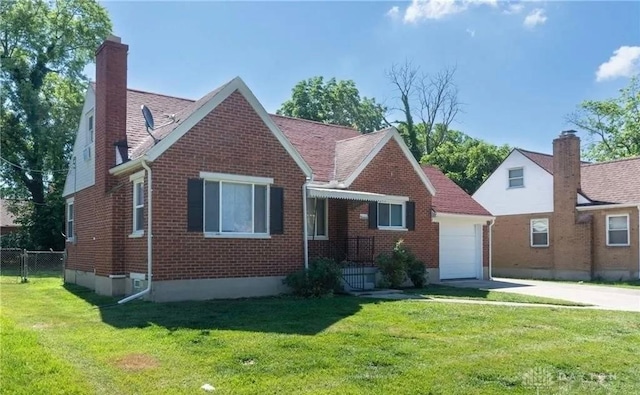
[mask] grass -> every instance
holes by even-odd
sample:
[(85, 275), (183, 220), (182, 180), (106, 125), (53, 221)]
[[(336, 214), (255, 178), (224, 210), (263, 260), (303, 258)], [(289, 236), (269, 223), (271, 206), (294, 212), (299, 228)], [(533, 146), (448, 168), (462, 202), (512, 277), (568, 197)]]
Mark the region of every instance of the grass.
[(59, 279), (35, 279), (25, 284), (3, 282), (0, 286), (2, 328), (0, 392), (9, 394), (62, 393), (118, 394), (205, 393), (199, 388), (207, 382), (215, 387), (215, 394), (392, 394), (532, 394), (539, 393), (600, 394), (632, 394), (640, 387), (640, 314), (578, 309), (427, 303), (412, 300), (390, 301), (351, 297), (305, 300), (288, 297), (239, 300), (157, 304), (137, 302), (114, 307), (114, 299), (102, 297), (79, 287), (62, 286)]
[(415, 294), (430, 298), (462, 299), (473, 300), (480, 300), (502, 302), (526, 303), (539, 304), (546, 304), (564, 306), (588, 306), (588, 305), (580, 303), (558, 299), (495, 291), (482, 290), (474, 288), (466, 288), (431, 284), (426, 287), (418, 289), (409, 289), (405, 290), (406, 293)]

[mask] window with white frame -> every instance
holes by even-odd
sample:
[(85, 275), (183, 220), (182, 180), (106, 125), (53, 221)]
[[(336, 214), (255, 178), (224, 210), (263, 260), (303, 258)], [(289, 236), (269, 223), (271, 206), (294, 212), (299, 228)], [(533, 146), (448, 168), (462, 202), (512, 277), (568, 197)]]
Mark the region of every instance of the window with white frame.
[(532, 219), (530, 225), (530, 238), (532, 247), (549, 247), (549, 224), (548, 219), (544, 219)]
[(606, 219), (607, 219), (606, 225), (607, 229), (607, 233), (606, 237), (608, 246), (629, 246), (629, 214), (624, 214), (622, 215), (607, 215)]
[(307, 198), (307, 229), (309, 238), (318, 239), (325, 239), (328, 237), (327, 220), (327, 199)]
[(94, 135), (95, 137), (94, 128), (94, 113), (92, 109), (91, 111), (86, 114), (87, 130), (87, 145), (92, 144), (94, 141)]
[(144, 230), (144, 179), (145, 178), (141, 177), (133, 180), (133, 234), (143, 234)]
[(523, 168), (514, 168), (508, 170), (508, 184), (509, 188), (512, 188), (523, 187), (524, 185)]
[(204, 232), (213, 235), (268, 235), (268, 191), (271, 180), (254, 177), (235, 176), (238, 180), (229, 175), (221, 175), (223, 179), (218, 180), (205, 178), (204, 185)]
[(378, 216), (377, 214), (379, 228), (405, 228), (404, 218), (405, 220), (404, 209), (404, 204), (390, 203), (378, 203)]
[(74, 200), (70, 198), (67, 202), (66, 228), (66, 235), (68, 241), (74, 241), (74, 220), (75, 216), (74, 209)]

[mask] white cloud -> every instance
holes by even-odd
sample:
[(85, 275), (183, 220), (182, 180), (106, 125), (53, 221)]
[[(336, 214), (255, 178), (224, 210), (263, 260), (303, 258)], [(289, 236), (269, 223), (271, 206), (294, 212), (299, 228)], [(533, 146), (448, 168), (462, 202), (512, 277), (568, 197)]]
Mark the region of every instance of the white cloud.
[(469, 28), (467, 28), (466, 31), (472, 38), (475, 37), (476, 31)]
[(400, 11), (398, 6), (393, 6), (387, 11), (386, 16), (390, 17), (392, 19), (396, 19), (399, 17)]
[(544, 24), (547, 20), (547, 16), (545, 15), (545, 11), (539, 8), (531, 11), (525, 18), (523, 23), (525, 27), (529, 28), (533, 28), (538, 25)]
[(522, 3), (512, 3), (514, 4), (509, 4), (509, 5), (504, 11), (503, 9), (503, 13), (508, 14), (517, 14), (523, 11), (524, 9), (524, 4)]
[(498, 3), (497, 0), (412, 0), (411, 4), (406, 8), (403, 19), (405, 23), (415, 23), (430, 19), (435, 20), (440, 19), (448, 15), (456, 14), (467, 10), (470, 6), (487, 5), (496, 7)]
[(631, 77), (635, 74), (640, 72), (640, 46), (621, 46), (620, 48), (616, 49), (608, 61), (600, 65), (596, 73), (596, 81), (602, 81), (619, 78), (620, 77)]

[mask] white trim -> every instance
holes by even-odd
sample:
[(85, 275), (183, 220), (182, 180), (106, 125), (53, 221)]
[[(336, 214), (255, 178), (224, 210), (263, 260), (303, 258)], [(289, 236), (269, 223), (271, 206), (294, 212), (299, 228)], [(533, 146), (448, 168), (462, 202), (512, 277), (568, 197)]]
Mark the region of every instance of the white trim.
[(638, 203), (625, 203), (623, 204), (614, 204), (598, 205), (582, 206), (578, 206), (575, 208), (579, 211), (602, 210), (608, 209), (629, 208), (633, 208), (638, 207)]
[(128, 238), (140, 238), (144, 236), (144, 230), (138, 230), (140, 231), (135, 231), (129, 235), (128, 234)]
[(341, 199), (363, 201), (370, 201), (391, 203), (406, 202), (410, 198), (405, 196), (387, 195), (375, 193), (337, 189), (323, 188), (310, 186), (306, 189), (308, 190), (307, 197), (314, 198)]
[(478, 221), (477, 223), (485, 225), (487, 221), (495, 220), (495, 217), (493, 216), (474, 215), (466, 214), (448, 213), (436, 212), (436, 213), (432, 221), (435, 222), (439, 222), (439, 219), (449, 218), (453, 218), (469, 220)]
[[(610, 247), (626, 247), (630, 246), (630, 241), (631, 243), (630, 236), (631, 238), (630, 229), (630, 217), (629, 213), (621, 213), (617, 214), (612, 214), (606, 215), (606, 245)], [(621, 244), (614, 244), (610, 243), (609, 238), (609, 234), (610, 230), (609, 226), (609, 220), (613, 217), (626, 217), (626, 223), (627, 243)]]
[[(70, 198), (66, 199), (65, 214), (65, 235), (69, 230), (69, 222), (73, 223), (72, 224), (72, 234), (70, 235), (67, 234), (66, 242), (75, 242), (76, 227), (76, 223), (75, 219), (76, 217), (75, 202), (75, 197)], [(73, 217), (70, 221), (69, 217), (70, 209), (69, 211), (69, 206), (73, 206)]]
[[(406, 226), (406, 204), (403, 202), (395, 202), (381, 201), (377, 203), (376, 207), (377, 213), (377, 229), (382, 230), (397, 230), (404, 231), (408, 230)], [(389, 206), (389, 223), (391, 223), (391, 205), (397, 205), (401, 206), (401, 219), (402, 225), (398, 226), (399, 225), (380, 225), (380, 204), (385, 204)]]
[(142, 178), (144, 178), (145, 172), (144, 170), (141, 170), (129, 176), (129, 181), (136, 181)]
[(142, 163), (148, 161), (148, 159), (145, 155), (141, 157), (133, 160), (128, 161), (109, 169), (109, 173), (116, 176), (120, 175), (135, 168), (142, 167)]
[[(523, 188), (525, 187), (524, 178), (524, 169), (523, 165), (518, 167), (508, 168), (507, 171), (507, 189), (519, 188)], [(511, 177), (510, 172), (513, 170), (521, 170), (522, 172), (522, 176), (520, 177)], [(512, 186), (511, 185), (511, 180), (518, 180), (516, 179), (521, 179), (522, 181), (522, 185)]]
[(144, 273), (142, 273), (130, 272), (129, 277), (130, 279), (137, 280), (146, 280), (147, 275)]
[(227, 232), (220, 233), (216, 232), (204, 232), (204, 238), (232, 238), (255, 239), (270, 239), (271, 235), (267, 233), (249, 233)]
[[(530, 247), (535, 248), (542, 248), (549, 247), (550, 237), (550, 230), (549, 219), (547, 218), (535, 218), (530, 220)], [(546, 232), (547, 236), (547, 240), (546, 244), (542, 244), (534, 245), (533, 240), (534, 231), (533, 224), (534, 221), (545, 221), (547, 226), (547, 230)], [(539, 234), (544, 233), (542, 232), (535, 232)]]
[[(345, 189), (351, 185), (391, 138), (395, 139), (408, 160), (409, 160), (414, 169), (432, 196), (436, 193), (435, 188), (411, 153), (403, 139), (395, 127), (390, 127), (387, 132), (387, 136), (384, 137), (351, 174), (344, 182)], [(378, 132), (383, 134), (383, 131)]]
[[(94, 108), (92, 108), (85, 113), (85, 123), (86, 121), (85, 130), (85, 139), (86, 137), (85, 143), (85, 147), (92, 145), (95, 141), (95, 112)], [(89, 129), (90, 119), (92, 119), (91, 129)]]
[(126, 275), (119, 274), (119, 275), (114, 274), (110, 274), (108, 277), (108, 278), (113, 279), (121, 279), (126, 278)]
[[(145, 201), (144, 200), (144, 171), (135, 174), (142, 173), (142, 176), (135, 177), (132, 181), (133, 190), (132, 197), (132, 235), (129, 237), (139, 237), (138, 235), (144, 234), (144, 216), (141, 224), (137, 224), (137, 212), (140, 208), (144, 214)], [(138, 185), (141, 185), (141, 188), (143, 196), (142, 204), (137, 204), (138, 192)], [(138, 230), (138, 225), (142, 226), (142, 228)]]
[(202, 171), (199, 173), (199, 177), (207, 181), (222, 181), (244, 183), (259, 184), (263, 185), (274, 184), (274, 178), (241, 175), (222, 173), (206, 172)]
[(207, 115), (237, 90), (244, 97), (261, 119), (274, 135), (308, 178), (312, 175), (311, 167), (306, 163), (302, 157), (283, 133), (275, 124), (264, 108), (240, 77), (236, 77), (225, 85), (197, 110), (181, 122), (171, 133), (161, 140), (148, 151), (146, 155), (150, 161), (154, 161), (170, 147), (190, 130)]

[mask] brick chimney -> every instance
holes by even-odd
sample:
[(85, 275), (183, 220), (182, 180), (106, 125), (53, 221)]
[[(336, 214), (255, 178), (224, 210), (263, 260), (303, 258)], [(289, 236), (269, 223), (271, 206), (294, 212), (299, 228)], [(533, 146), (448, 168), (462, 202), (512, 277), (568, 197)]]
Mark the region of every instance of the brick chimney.
[(95, 110), (95, 176), (96, 186), (106, 192), (114, 186), (114, 179), (107, 171), (116, 165), (116, 144), (126, 141), (127, 82), (127, 59), (128, 45), (122, 44), (120, 38), (115, 36), (109, 36), (96, 51), (96, 87)]
[(553, 170), (554, 212), (559, 213), (572, 213), (575, 217), (575, 209), (577, 202), (577, 194), (581, 186), (580, 180), (581, 176), (580, 169), (580, 139), (576, 136), (576, 132), (571, 130), (561, 132), (560, 136), (553, 140)]
[(96, 291), (105, 294), (114, 295), (123, 293), (108, 276), (112, 274), (124, 274), (124, 240), (126, 236), (124, 200), (128, 188), (114, 188), (119, 180), (108, 171), (116, 165), (116, 144), (126, 142), (127, 96), (127, 58), (128, 46), (121, 43), (120, 37), (110, 36), (100, 46), (96, 52), (95, 132), (95, 234), (92, 245), (95, 256), (94, 271), (96, 275)]

